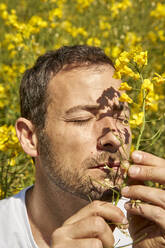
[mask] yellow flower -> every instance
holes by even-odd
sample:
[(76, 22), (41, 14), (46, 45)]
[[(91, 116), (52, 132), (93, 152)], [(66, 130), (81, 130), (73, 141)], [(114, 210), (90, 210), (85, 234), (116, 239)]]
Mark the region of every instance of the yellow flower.
[(41, 17), (37, 16), (32, 16), (30, 20), (29, 19), (29, 23), (32, 27), (33, 26), (44, 28), (48, 26), (46, 25), (48, 25), (46, 21), (44, 21)]
[(132, 61), (132, 59), (135, 53), (135, 51), (125, 52), (127, 51), (125, 51), (120, 54), (119, 58), (116, 59), (115, 64), (115, 68), (116, 70), (114, 74), (114, 78), (121, 78), (123, 76), (128, 76), (134, 79), (135, 80), (139, 79), (140, 77), (139, 73), (138, 72), (134, 72), (129, 66), (129, 63), (133, 62)]
[(106, 55), (110, 56), (111, 51), (110, 47), (105, 47), (104, 51)]
[(129, 75), (130, 77), (130, 73), (132, 76), (134, 73), (128, 66), (129, 61), (130, 63), (130, 54), (127, 52), (125, 51), (120, 54), (119, 58), (116, 59), (115, 64), (115, 68), (116, 70), (114, 74), (114, 78), (120, 78), (124, 75)]
[(125, 51), (121, 53), (119, 59), (120, 63), (124, 64), (128, 64), (130, 61), (130, 56), (129, 52)]
[(90, 4), (95, 0), (77, 0), (77, 7), (80, 11), (81, 13), (82, 11), (82, 9), (84, 9), (90, 6)]
[(119, 70), (119, 71), (121, 75), (125, 75), (130, 77), (136, 80), (140, 78), (140, 77), (139, 73), (136, 73), (130, 68), (126, 65), (124, 65), (122, 69)]
[(60, 8), (56, 8), (52, 10), (49, 12), (49, 20), (51, 21), (55, 21), (53, 20), (57, 17), (61, 19), (62, 17), (62, 9)]
[(152, 31), (151, 30), (148, 34), (149, 39), (153, 42), (155, 43), (157, 39), (157, 38), (156, 34)]
[(82, 27), (78, 27), (77, 30), (77, 34), (80, 34), (84, 36), (85, 38), (87, 35), (87, 31)]
[(150, 15), (155, 17), (156, 18), (161, 18), (165, 17), (165, 4), (157, 3), (156, 9), (152, 11), (151, 11)]
[(127, 84), (127, 82), (122, 82), (120, 86), (119, 90), (125, 90), (129, 91), (132, 90), (132, 87)]
[(0, 11), (4, 10), (8, 9), (7, 8), (6, 4), (2, 3), (0, 3)]
[(134, 127), (139, 126), (143, 123), (144, 113), (143, 112), (138, 112), (140, 113), (134, 113), (131, 117), (130, 123), (131, 127), (132, 127), (136, 128)]
[(140, 54), (136, 54), (133, 59), (134, 61), (135, 62), (136, 62), (139, 67), (144, 67), (142, 66), (147, 65), (147, 51), (143, 52), (140, 52)]
[(137, 36), (137, 34), (133, 32), (127, 32), (126, 36), (124, 41), (127, 46), (131, 48), (132, 47), (133, 47), (139, 43), (140, 41), (141, 43), (142, 38)]
[(5, 94), (5, 89), (0, 83), (0, 97), (3, 96), (4, 92)]
[(21, 74), (24, 73), (24, 72), (26, 68), (25, 69), (25, 65), (21, 64), (23, 65), (20, 65), (20, 67), (18, 69)]
[(18, 139), (16, 135), (16, 132), (14, 126), (10, 125), (9, 127), (6, 125), (4, 125), (0, 127), (0, 150), (2, 151), (6, 151), (11, 148), (12, 149), (18, 148), (20, 147)]
[(121, 2), (114, 2), (110, 8), (111, 12), (112, 12), (112, 16), (114, 17), (119, 14), (119, 13), (122, 9), (123, 11), (127, 9), (127, 8), (132, 6), (132, 4), (130, 0), (124, 0)]
[(87, 45), (92, 46), (98, 46), (98, 48), (101, 44), (101, 41), (96, 37), (92, 37), (87, 40)]
[(0, 99), (0, 109), (4, 108), (5, 104), (3, 100), (2, 102)]
[(65, 22), (64, 20), (61, 24), (61, 27), (68, 32), (70, 32), (71, 31), (72, 23), (67, 20)]
[(5, 196), (5, 191), (4, 193), (3, 189), (0, 188), (0, 199), (3, 199)]
[(8, 165), (13, 166), (16, 164), (15, 158), (13, 157), (8, 160)]
[(163, 85), (161, 84), (165, 83), (165, 77), (162, 76), (157, 73), (155, 73), (156, 76), (152, 78), (153, 82), (154, 80), (157, 85)]
[(15, 47), (11, 42), (8, 46), (8, 50), (12, 50), (16, 48)]
[(145, 108), (148, 109), (152, 110), (153, 111), (157, 111), (158, 107), (158, 101), (160, 98), (160, 96), (156, 94), (155, 94), (154, 90), (154, 86), (152, 82), (151, 83), (150, 79), (145, 79), (142, 84), (141, 87), (141, 91), (139, 96), (139, 100), (140, 104), (142, 104), (144, 96), (143, 95), (143, 90), (145, 90)]
[(120, 48), (117, 46), (116, 46), (112, 48), (112, 56), (113, 58), (117, 58), (121, 52), (121, 48)]
[(159, 37), (161, 41), (165, 41), (165, 34), (164, 30), (159, 30), (158, 33), (158, 37)]
[(120, 96), (119, 101), (124, 102), (133, 103), (133, 100), (125, 93), (124, 93)]
[(5, 20), (9, 19), (8, 18), (8, 13), (5, 9), (1, 14), (1, 17)]
[(141, 90), (145, 89), (147, 93), (147, 94), (153, 92), (154, 91), (154, 87), (153, 83), (151, 83), (150, 79), (144, 79), (144, 80), (141, 86)]
[(111, 28), (111, 27), (110, 23), (106, 22), (102, 20), (100, 20), (99, 23), (99, 28), (102, 30), (107, 30), (105, 29), (110, 30)]
[(0, 129), (0, 149), (1, 151), (5, 151), (6, 149), (5, 150), (6, 146), (6, 142), (8, 141), (7, 130), (7, 126), (5, 125), (3, 126), (1, 126)]

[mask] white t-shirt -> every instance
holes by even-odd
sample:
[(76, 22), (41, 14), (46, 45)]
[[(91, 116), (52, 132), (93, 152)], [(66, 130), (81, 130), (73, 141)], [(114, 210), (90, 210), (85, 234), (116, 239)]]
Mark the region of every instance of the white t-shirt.
[[(25, 196), (26, 192), (29, 187), (21, 191), (16, 195), (9, 198), (0, 201), (0, 248), (39, 248), (34, 240), (31, 230), (25, 203)], [(114, 233), (116, 242), (117, 243), (119, 239), (121, 241), (117, 244), (116, 248), (130, 243), (132, 242), (130, 237), (122, 233), (116, 228)], [(119, 207), (123, 209), (124, 199), (119, 200)], [(126, 248), (130, 248), (133, 246), (131, 245)]]

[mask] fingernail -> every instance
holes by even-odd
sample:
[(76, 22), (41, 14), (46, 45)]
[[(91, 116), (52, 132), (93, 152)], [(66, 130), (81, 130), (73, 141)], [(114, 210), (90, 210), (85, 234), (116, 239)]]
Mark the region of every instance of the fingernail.
[(124, 217), (122, 221), (122, 224), (128, 224), (128, 221), (126, 217)]
[(123, 188), (122, 188), (121, 192), (123, 196), (124, 194), (126, 196), (129, 191), (129, 187), (127, 186)]
[(129, 169), (129, 175), (132, 176), (137, 176), (135, 175), (139, 174), (140, 170), (140, 167), (136, 166), (131, 166)]
[(127, 202), (124, 206), (125, 209), (127, 210), (131, 208), (130, 204), (128, 203)]
[(141, 162), (142, 158), (142, 154), (140, 152), (136, 151), (135, 150), (132, 154), (132, 157), (133, 161), (137, 162), (137, 163)]

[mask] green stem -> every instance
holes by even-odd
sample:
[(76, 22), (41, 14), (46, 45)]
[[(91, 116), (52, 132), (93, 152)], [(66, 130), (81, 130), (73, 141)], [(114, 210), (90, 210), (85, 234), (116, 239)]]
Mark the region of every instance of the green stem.
[[(137, 142), (135, 149), (138, 150), (139, 150), (140, 144), (142, 137), (145, 127), (145, 114), (146, 100), (146, 93), (144, 88), (143, 90), (143, 97), (142, 112), (144, 113), (142, 125), (140, 129), (140, 131)], [(142, 82), (143, 84), (143, 79), (141, 76)]]

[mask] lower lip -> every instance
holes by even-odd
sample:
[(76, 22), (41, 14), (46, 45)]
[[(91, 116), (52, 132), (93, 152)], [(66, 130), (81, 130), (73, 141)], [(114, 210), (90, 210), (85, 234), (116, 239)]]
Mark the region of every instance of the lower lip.
[(105, 168), (107, 167), (94, 167), (96, 168), (92, 168), (92, 170), (99, 170), (103, 171), (107, 173), (111, 173), (111, 171), (116, 172), (119, 170), (119, 167)]

